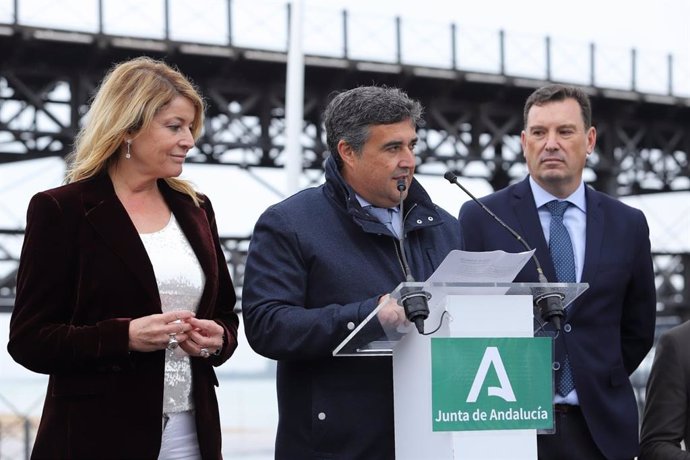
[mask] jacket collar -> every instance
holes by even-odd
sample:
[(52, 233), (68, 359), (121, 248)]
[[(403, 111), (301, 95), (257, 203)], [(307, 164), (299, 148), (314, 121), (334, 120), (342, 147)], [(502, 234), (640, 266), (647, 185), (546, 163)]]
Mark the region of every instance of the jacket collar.
[[(546, 240), (540, 222), (528, 178), (515, 185), (511, 199), (513, 208), (521, 227), (521, 233), (529, 244), (536, 249), (536, 255), (541, 263), (546, 277), (551, 281), (557, 279)], [(605, 216), (601, 209), (601, 202), (600, 195), (589, 186), (585, 186), (585, 198), (587, 205), (586, 239), (584, 263), (581, 282), (590, 282), (594, 279), (599, 263), (603, 238)], [(576, 309), (579, 302), (574, 302), (570, 309)]]
[[(86, 219), (111, 250), (118, 255), (156, 304), (160, 307), (160, 298), (153, 268), (145, 248), (134, 225), (121, 202), (117, 197), (111, 179), (106, 172), (84, 181), (83, 206)], [(207, 249), (213, 247), (213, 238), (210, 232), (204, 210), (196, 206), (190, 198), (171, 189), (164, 180), (159, 180), (157, 185), (193, 249), (206, 276), (210, 276), (207, 270), (213, 265), (211, 259), (213, 252)]]
[(134, 225), (122, 204), (117, 197), (111, 180), (108, 174), (104, 172), (83, 182), (83, 202), (85, 218), (102, 239), (105, 245), (121, 258), (124, 264), (131, 272), (154, 302), (145, 305), (161, 305), (154, 272), (146, 251)]
[[(359, 224), (365, 232), (374, 233), (389, 233), (384, 225), (362, 208), (352, 187), (345, 182), (332, 155), (325, 162), (325, 174), (326, 182), (324, 186), (327, 194), (331, 198), (351, 216), (355, 222)], [(442, 218), (437, 207), (431, 200), (428, 194), (417, 180), (413, 178), (408, 194), (404, 202), (403, 224), (405, 233), (427, 227), (442, 224)]]
[(541, 225), (533, 194), (529, 184), (529, 178), (527, 178), (516, 184), (512, 191), (511, 202), (511, 206), (520, 225), (519, 234), (524, 237), (528, 245), (536, 250), (536, 256), (540, 262), (546, 278), (551, 281), (556, 279), (555, 272), (546, 240)]

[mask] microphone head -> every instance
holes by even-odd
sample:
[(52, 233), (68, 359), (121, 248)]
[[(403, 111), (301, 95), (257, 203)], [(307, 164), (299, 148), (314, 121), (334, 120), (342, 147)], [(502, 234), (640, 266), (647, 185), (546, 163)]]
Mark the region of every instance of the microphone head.
[(403, 306), (405, 313), (407, 319), (416, 326), (417, 329), (420, 334), (424, 334), (424, 321), (429, 315), (428, 299), (432, 296), (429, 293), (418, 288), (412, 287), (403, 287), (401, 290), (401, 297), (400, 301)]
[(556, 291), (544, 294), (535, 298), (535, 302), (540, 312), (543, 322), (550, 322), (554, 327), (556, 331), (560, 331), (562, 322), (565, 318), (565, 314), (562, 302), (564, 295)]
[(406, 184), (405, 179), (401, 179), (403, 178), (397, 180), (397, 187), (398, 191), (402, 192), (406, 190)]
[(451, 171), (447, 171), (444, 175), (444, 178), (453, 184), (457, 182), (457, 176), (453, 173)]

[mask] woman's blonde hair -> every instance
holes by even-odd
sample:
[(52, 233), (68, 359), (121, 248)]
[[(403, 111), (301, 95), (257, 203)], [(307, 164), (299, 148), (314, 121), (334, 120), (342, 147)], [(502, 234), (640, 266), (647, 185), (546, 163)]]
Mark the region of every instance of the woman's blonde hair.
[[(149, 126), (157, 113), (177, 96), (183, 96), (193, 103), (195, 111), (192, 129), (193, 136), (196, 142), (201, 133), (204, 115), (204, 104), (199, 94), (190, 81), (178, 71), (163, 62), (147, 57), (140, 57), (115, 65), (104, 78), (92, 102), (84, 124), (76, 136), (74, 150), (71, 156), (66, 178), (67, 183), (89, 178), (100, 173), (119, 160), (118, 153), (126, 138), (130, 138)], [(190, 183), (179, 178), (164, 178), (170, 187), (189, 196), (199, 205), (199, 197)]]

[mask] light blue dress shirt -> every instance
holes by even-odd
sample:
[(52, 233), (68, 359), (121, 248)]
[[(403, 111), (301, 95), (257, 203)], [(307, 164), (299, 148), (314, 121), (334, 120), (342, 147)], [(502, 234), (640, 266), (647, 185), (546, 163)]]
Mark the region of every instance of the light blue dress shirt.
[[(575, 192), (565, 199), (572, 204), (565, 212), (563, 222), (568, 231), (573, 247), (573, 251), (575, 260), (576, 276), (577, 282), (580, 282), (583, 270), (586, 239), (586, 210), (585, 187), (584, 182), (582, 182)], [(542, 188), (530, 176), (529, 180), (535, 202), (546, 241), (548, 243), (550, 235), (551, 212), (544, 206), (547, 202), (554, 200), (564, 201), (547, 192)]]
[[(393, 211), (391, 224), (392, 224), (395, 230), (396, 235), (402, 235), (403, 228), (402, 225), (402, 217), (399, 208), (397, 207), (393, 207), (387, 208)], [(363, 208), (367, 206), (375, 206), (357, 194), (355, 194), (358, 201)]]
[[(566, 198), (572, 205), (568, 207), (564, 214), (563, 222), (570, 236), (574, 254), (577, 283), (581, 281), (584, 262), (586, 239), (586, 211), (585, 185), (582, 181), (575, 192)], [(538, 212), (541, 225), (547, 244), (550, 236), (551, 213), (544, 205), (548, 202), (554, 200), (564, 201), (544, 190), (530, 175), (529, 182)], [(564, 397), (556, 394), (553, 403), (579, 405), (579, 401), (576, 388)], [(548, 280), (552, 283), (556, 280)]]

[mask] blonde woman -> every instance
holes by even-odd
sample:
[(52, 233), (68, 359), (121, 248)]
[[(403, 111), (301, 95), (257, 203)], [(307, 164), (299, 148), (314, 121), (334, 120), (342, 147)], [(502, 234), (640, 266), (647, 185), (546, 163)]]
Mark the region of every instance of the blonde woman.
[(187, 182), (179, 179), (186, 155), (200, 134), (204, 113), (203, 101), (188, 79), (164, 63), (143, 57), (116, 65), (103, 80), (77, 139), (65, 186), (37, 193), (29, 204), (25, 237), (18, 274), (16, 301), (11, 322), (8, 350), (16, 361), (32, 371), (50, 375), (45, 403), (31, 458), (98, 459), (221, 459), (221, 432), (214, 386), (218, 385), (213, 367), (224, 363), (236, 349), (238, 320), (234, 312), (235, 294), (219, 241), (213, 209), (208, 198), (196, 192)]

